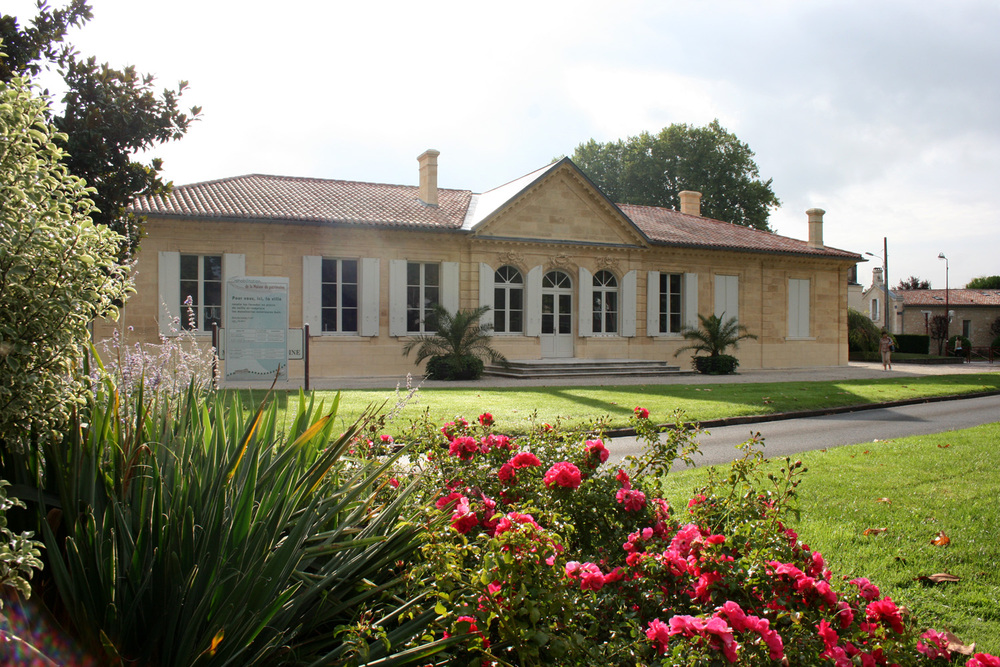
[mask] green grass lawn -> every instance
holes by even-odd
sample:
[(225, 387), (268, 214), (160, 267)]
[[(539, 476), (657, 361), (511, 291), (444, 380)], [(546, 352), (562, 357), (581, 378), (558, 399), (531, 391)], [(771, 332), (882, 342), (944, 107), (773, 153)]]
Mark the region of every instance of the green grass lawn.
[[(823, 554), (835, 575), (866, 576), (897, 602), (909, 608), (923, 625), (950, 630), (967, 643), (975, 642), (978, 650), (1000, 654), (1000, 423), (954, 432), (848, 446), (802, 454), (801, 459), (808, 469), (800, 488), (801, 519), (790, 523), (804, 541)], [(704, 481), (707, 470), (693, 470), (670, 474), (665, 483), (672, 506), (683, 507), (692, 490)], [(961, 578), (957, 583), (928, 584), (919, 578), (944, 572)], [(942, 532), (951, 540), (945, 547), (931, 544)]]
[[(853, 381), (695, 385), (636, 385), (593, 387), (572, 387), (444, 388), (420, 389), (403, 410), (398, 420), (387, 429), (390, 434), (398, 436), (409, 422), (428, 410), (432, 421), (442, 423), (461, 415), (472, 421), (482, 412), (491, 412), (497, 421), (497, 430), (511, 435), (527, 432), (534, 423), (561, 423), (568, 427), (580, 426), (605, 415), (612, 427), (626, 426), (634, 406), (641, 405), (650, 410), (652, 418), (666, 421), (675, 409), (682, 409), (689, 419), (699, 421), (733, 416), (764, 415), (786, 412), (1000, 389), (1000, 373), (987, 373)], [(351, 421), (370, 403), (397, 402), (394, 390), (347, 390), (343, 391), (338, 420)], [(282, 407), (295, 408), (298, 392), (281, 392), (276, 396)], [(330, 404), (336, 391), (316, 391), (316, 398)], [(251, 396), (259, 399), (265, 392), (257, 390)], [(240, 390), (246, 397), (252, 392)]]

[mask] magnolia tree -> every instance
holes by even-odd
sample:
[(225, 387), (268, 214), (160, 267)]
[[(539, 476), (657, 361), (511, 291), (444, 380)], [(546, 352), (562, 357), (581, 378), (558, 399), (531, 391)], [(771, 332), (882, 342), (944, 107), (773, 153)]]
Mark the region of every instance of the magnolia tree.
[(0, 86), (0, 446), (19, 449), (42, 438), (58, 438), (58, 427), (81, 397), (84, 384), (81, 368), (89, 338), (88, 326), (95, 317), (115, 316), (129, 286), (126, 268), (116, 263), (121, 237), (104, 226), (96, 226), (89, 217), (94, 208), (84, 181), (69, 174), (62, 162), (63, 152), (56, 144), (58, 136), (46, 120), (46, 106), (25, 78), (15, 77)]

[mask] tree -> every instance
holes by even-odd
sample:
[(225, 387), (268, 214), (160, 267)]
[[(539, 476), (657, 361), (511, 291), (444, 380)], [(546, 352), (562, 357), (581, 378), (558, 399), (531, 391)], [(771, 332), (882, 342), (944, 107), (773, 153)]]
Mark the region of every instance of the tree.
[(494, 325), (479, 321), (490, 309), (489, 305), (470, 310), (459, 309), (453, 316), (444, 306), (436, 303), (431, 316), (436, 326), (436, 333), (421, 334), (409, 340), (403, 349), (403, 356), (408, 356), (412, 350), (417, 349), (415, 364), (429, 358), (427, 374), (430, 379), (476, 379), (482, 374), (485, 360), (504, 365), (508, 363), (506, 357), (492, 347), (490, 332)]
[(128, 286), (126, 268), (115, 262), (123, 237), (91, 220), (92, 205), (84, 181), (70, 174), (64, 165), (65, 154), (56, 144), (64, 141), (47, 122), (47, 104), (35, 94), (24, 77), (14, 77), (8, 82), (0, 82), (0, 275), (0, 443), (17, 448), (55, 433), (85, 387), (80, 371), (89, 338), (88, 324), (96, 317), (117, 315), (115, 303), (124, 299)]
[(943, 354), (944, 341), (948, 338), (949, 318), (945, 315), (935, 315), (930, 319), (929, 328), (931, 339), (937, 341), (938, 345), (938, 356)]
[(653, 136), (647, 132), (624, 140), (602, 143), (591, 140), (576, 147), (572, 159), (581, 169), (612, 201), (629, 204), (679, 208), (679, 192), (686, 190), (700, 191), (703, 195), (701, 212), (704, 216), (762, 230), (769, 230), (768, 219), (771, 209), (779, 206), (780, 202), (771, 187), (772, 180), (761, 181), (752, 150), (715, 120), (703, 128), (674, 123)]
[(969, 289), (1000, 289), (1000, 275), (993, 275), (991, 276), (983, 276), (972, 279), (965, 287)]
[(678, 356), (684, 351), (691, 350), (708, 353), (707, 361), (699, 362), (699, 357), (695, 357), (695, 366), (700, 372), (719, 373), (732, 373), (739, 363), (735, 358), (725, 354), (726, 350), (731, 347), (736, 348), (742, 339), (757, 339), (756, 335), (750, 333), (746, 326), (738, 324), (736, 316), (725, 320), (716, 315), (706, 316), (699, 314), (700, 328), (684, 327), (681, 333), (684, 339), (690, 342), (677, 350), (674, 356)]
[(922, 290), (931, 289), (931, 283), (927, 280), (920, 279), (914, 276), (910, 276), (910, 277), (899, 282), (895, 289), (900, 291), (917, 290)]
[(126, 209), (136, 196), (167, 193), (171, 185), (160, 177), (162, 161), (154, 158), (147, 164), (134, 159), (137, 153), (182, 137), (201, 110), (192, 106), (189, 114), (179, 111), (179, 101), (188, 83), (180, 82), (176, 89), (165, 89), (160, 95), (153, 89), (153, 76), (138, 74), (133, 66), (120, 70), (97, 62), (95, 58), (81, 58), (63, 41), (71, 27), (81, 27), (93, 17), (87, 0), (73, 0), (63, 9), (51, 9), (41, 0), (38, 14), (28, 27), (20, 27), (15, 16), (0, 16), (0, 34), (9, 57), (0, 65), (0, 80), (7, 81), (18, 75), (37, 75), (43, 68), (56, 67), (67, 87), (61, 112), (49, 111), (49, 121), (66, 136), (58, 140), (66, 150), (63, 160), (72, 173), (85, 179), (97, 191), (91, 196), (98, 208), (90, 214), (94, 221), (112, 228), (126, 238), (122, 251), (123, 258), (131, 256), (138, 247), (142, 232), (142, 220)]

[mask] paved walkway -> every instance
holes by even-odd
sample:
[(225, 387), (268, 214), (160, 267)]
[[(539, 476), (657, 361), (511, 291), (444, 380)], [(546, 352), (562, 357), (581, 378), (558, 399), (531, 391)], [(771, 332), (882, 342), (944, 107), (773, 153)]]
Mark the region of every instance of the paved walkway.
[[(610, 376), (605, 378), (581, 377), (522, 379), (487, 377), (474, 381), (429, 381), (417, 376), (411, 377), (410, 382), (423, 388), (471, 388), (553, 386), (581, 386), (687, 384), (691, 385), (807, 381), (831, 381), (893, 377), (918, 377), (928, 375), (946, 375), (968, 373), (1000, 373), (1000, 363), (977, 362), (958, 364), (894, 364), (892, 371), (882, 371), (881, 363), (851, 362), (846, 366), (757, 370), (744, 370), (732, 375), (713, 376), (697, 374), (634, 377), (624, 376)], [(407, 386), (407, 376), (340, 378), (312, 378), (311, 389), (393, 389)], [(298, 388), (298, 383), (287, 388)]]

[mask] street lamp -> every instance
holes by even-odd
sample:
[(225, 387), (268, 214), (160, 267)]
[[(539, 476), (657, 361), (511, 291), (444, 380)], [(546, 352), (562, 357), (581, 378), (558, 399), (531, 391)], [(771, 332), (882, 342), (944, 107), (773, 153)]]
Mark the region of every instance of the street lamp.
[(883, 238), (883, 255), (881, 256), (869, 252), (865, 252), (866, 255), (878, 258), (883, 260), (883, 278), (884, 300), (883, 304), (884, 322), (884, 326), (887, 331), (891, 333), (889, 314), (889, 288), (887, 252), (887, 237)]
[(945, 337), (946, 345), (949, 338), (950, 331), (949, 327), (950, 323), (949, 298), (949, 264), (948, 259), (942, 251), (937, 257), (946, 261), (946, 293), (945, 300), (946, 310), (945, 314), (946, 322), (946, 335)]

